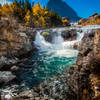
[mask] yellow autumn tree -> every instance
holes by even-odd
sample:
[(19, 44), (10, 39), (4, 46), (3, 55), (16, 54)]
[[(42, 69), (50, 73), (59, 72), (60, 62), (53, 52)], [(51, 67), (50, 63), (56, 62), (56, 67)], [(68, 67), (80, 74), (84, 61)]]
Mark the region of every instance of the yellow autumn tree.
[(69, 24), (69, 19), (65, 17), (63, 18), (62, 19), (63, 26), (68, 26)]
[(45, 27), (46, 25), (45, 18), (42, 16), (40, 16), (38, 20), (40, 25), (40, 27)]
[(41, 7), (39, 2), (38, 4), (34, 5), (33, 5), (32, 9), (33, 15), (38, 17), (42, 15), (42, 9), (43, 11), (42, 5)]
[(31, 5), (28, 0), (15, 0), (14, 2), (9, 5), (0, 6), (0, 16), (7, 17), (9, 17), (11, 20), (12, 18), (16, 19), (16, 21), (23, 23), (25, 23), (25, 25), (30, 26), (34, 25), (36, 27), (44, 27), (42, 28), (56, 26), (56, 25), (58, 26), (61, 22), (61, 20), (60, 16), (52, 11), (50, 11), (46, 8), (44, 8), (39, 4), (41, 3), (39, 3), (35, 5), (34, 4), (32, 8)]
[(24, 12), (23, 9), (22, 9), (20, 4), (16, 1), (15, 1), (11, 4), (12, 10), (13, 8), (13, 13), (11, 14), (15, 17), (17, 17), (22, 20), (23, 20), (25, 14), (22, 12)]
[(11, 6), (11, 5), (6, 4), (0, 8), (1, 15), (4, 17), (9, 17), (13, 10)]
[(46, 27), (47, 26), (46, 21), (47, 17), (46, 19), (47, 15), (48, 11), (47, 11), (43, 8), (42, 7), (40, 4), (41, 3), (37, 3), (39, 4), (33, 5), (32, 10), (33, 17), (33, 21), (36, 27)]
[(31, 23), (31, 13), (29, 9), (26, 14), (24, 20), (25, 18), (25, 22), (28, 27)]

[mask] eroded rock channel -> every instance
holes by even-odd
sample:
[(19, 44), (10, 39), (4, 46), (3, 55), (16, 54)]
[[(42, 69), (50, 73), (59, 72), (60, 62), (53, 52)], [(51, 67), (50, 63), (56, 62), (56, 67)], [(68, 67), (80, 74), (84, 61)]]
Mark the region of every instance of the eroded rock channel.
[(19, 25), (13, 25), (8, 21), (1, 21), (0, 28), (0, 86), (1, 100), (10, 100), (8, 99), (15, 100), (25, 100), (23, 99), (32, 100), (52, 100), (50, 99), (57, 100), (91, 100), (91, 98), (99, 98), (99, 65), (100, 47), (99, 49), (100, 43), (100, 30), (96, 30), (100, 27), (99, 25), (80, 27), (81, 28), (77, 27), (46, 29), (41, 30), (39, 29), (35, 29)]

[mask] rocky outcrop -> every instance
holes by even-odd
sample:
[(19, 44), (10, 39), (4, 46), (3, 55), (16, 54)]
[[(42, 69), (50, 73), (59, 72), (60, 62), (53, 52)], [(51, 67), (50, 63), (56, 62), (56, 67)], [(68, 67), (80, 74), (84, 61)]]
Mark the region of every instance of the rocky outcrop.
[(7, 83), (15, 79), (17, 77), (14, 75), (9, 71), (0, 71), (0, 84), (3, 83), (1, 84)]
[(10, 21), (5, 20), (7, 21), (4, 20), (2, 21), (0, 21), (0, 56), (4, 56), (8, 57), (17, 56), (23, 55), (28, 52), (32, 50), (33, 48), (32, 41), (26, 33), (28, 32), (26, 31), (28, 30), (22, 29), (27, 27), (17, 26), (16, 27), (11, 25), (9, 22)]
[(75, 11), (68, 5), (63, 1), (61, 0), (49, 0), (49, 2), (47, 4), (48, 9), (53, 11), (57, 13), (62, 17), (67, 17), (72, 21), (76, 21), (80, 19)]
[[(84, 47), (89, 48), (87, 47), (91, 48), (92, 50), (93, 41), (96, 30), (91, 30), (90, 32), (86, 32), (86, 33), (83, 38), (82, 41), (79, 41), (74, 44), (74, 48), (80, 51), (81, 53), (82, 51), (80, 50), (84, 50), (86, 49)], [(82, 47), (83, 44), (85, 46)], [(84, 44), (84, 42), (85, 42), (85, 43)], [(88, 47), (87, 46), (88, 44)], [(84, 49), (83, 49), (83, 48), (84, 48)]]
[(77, 31), (74, 29), (70, 29), (72, 30), (66, 30), (61, 33), (63, 34), (61, 34), (65, 41), (68, 40), (69, 41), (76, 40), (77, 36)]
[(100, 15), (96, 13), (94, 14), (88, 18), (86, 19), (80, 19), (78, 23), (78, 24), (83, 26), (88, 25), (100, 24)]
[[(33, 46), (33, 42), (35, 38), (36, 30), (32, 28), (23, 26), (21, 24), (17, 23), (11, 23), (13, 22), (7, 19), (1, 19), (0, 22), (0, 76), (2, 77), (0, 81), (0, 83), (6, 82), (6, 83), (13, 80), (14, 78), (15, 80), (16, 75), (15, 75), (19, 70), (22, 66), (25, 66), (22, 64), (30, 55), (31, 57), (31, 53), (32, 55), (35, 49), (36, 51), (34, 44)], [(4, 75), (4, 76), (1, 75), (5, 74)], [(11, 78), (9, 77), (12, 76)]]
[(71, 67), (69, 71), (68, 72), (69, 74), (67, 76), (68, 81), (67, 81), (69, 88), (70, 86), (71, 91), (73, 91), (76, 96), (78, 100), (99, 100), (100, 98), (100, 80), (99, 82), (100, 76), (100, 68), (99, 70), (100, 62), (100, 30), (96, 30), (94, 36), (93, 34), (91, 35), (86, 35), (83, 39), (81, 43), (80, 48), (79, 47), (80, 52), (78, 56), (76, 65), (75, 67)]
[(54, 38), (52, 37), (54, 37), (58, 34), (57, 33), (52, 31), (53, 30), (47, 30), (49, 31), (45, 31), (41, 32), (42, 36), (44, 37), (46, 41), (52, 43)]
[[(71, 41), (76, 40), (77, 36), (77, 30), (73, 29), (67, 29), (61, 32), (61, 36), (63, 37), (64, 41)], [(58, 35), (56, 31), (50, 30), (45, 31), (41, 32), (42, 36), (46, 39), (45, 40), (51, 43), (53, 43), (55, 41), (53, 37), (57, 36)]]

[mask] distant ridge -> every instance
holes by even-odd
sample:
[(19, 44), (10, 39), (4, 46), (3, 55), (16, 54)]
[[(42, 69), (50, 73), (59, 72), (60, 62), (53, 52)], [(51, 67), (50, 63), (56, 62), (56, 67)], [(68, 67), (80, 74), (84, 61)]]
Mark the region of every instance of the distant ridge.
[(47, 4), (48, 9), (53, 11), (57, 13), (62, 17), (67, 17), (72, 21), (76, 21), (80, 19), (80, 18), (77, 14), (68, 4), (61, 0), (49, 0)]

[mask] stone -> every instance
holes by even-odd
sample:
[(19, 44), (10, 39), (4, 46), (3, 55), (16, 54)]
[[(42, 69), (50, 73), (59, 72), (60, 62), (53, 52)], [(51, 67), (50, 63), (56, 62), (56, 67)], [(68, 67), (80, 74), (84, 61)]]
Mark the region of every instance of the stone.
[(27, 37), (26, 33), (17, 33), (21, 36), (27, 38)]
[(53, 43), (53, 38), (54, 40), (53, 36), (54, 38), (57, 34), (58, 33), (51, 31), (53, 30), (48, 30), (50, 31), (45, 31), (41, 32), (41, 33), (47, 42)]
[[(35, 31), (33, 32), (32, 30), (32, 33), (28, 33), (30, 32), (24, 29), (26, 28), (24, 25), (22, 29), (21, 25), (19, 28), (19, 25), (15, 24), (17, 25), (10, 24), (9, 20), (0, 20), (0, 33), (3, 33), (1, 34), (0, 35), (0, 56), (12, 57), (14, 56), (19, 57), (17, 56), (23, 55), (29, 52), (33, 49), (33, 41), (31, 37), (30, 39), (30, 34), (32, 35), (33, 33), (33, 37), (35, 37), (34, 33), (35, 33)], [(33, 29), (28, 29), (31, 30)]]
[(11, 71), (15, 72), (19, 70), (19, 67), (17, 66), (12, 66), (11, 69)]
[(76, 30), (72, 29), (73, 30), (66, 30), (61, 33), (61, 34), (65, 41), (67, 40), (68, 41), (76, 40), (77, 34)]
[(78, 48), (79, 52), (76, 63), (77, 69), (76, 68), (72, 69), (70, 68), (69, 72), (66, 73), (68, 73), (67, 77), (67, 81), (69, 88), (70, 86), (70, 91), (74, 91), (73, 97), (76, 93), (76, 97), (80, 99), (79, 100), (86, 94), (88, 98), (88, 100), (90, 100), (94, 98), (99, 98), (99, 99), (95, 99), (98, 100), (100, 99), (100, 92), (99, 93), (100, 87), (99, 88), (100, 82), (100, 67), (99, 69), (100, 63), (100, 30), (92, 30), (92, 31), (85, 35), (81, 42), (81, 44)]
[(10, 82), (16, 78), (15, 74), (14, 76), (10, 71), (0, 71), (0, 83), (5, 83)]

